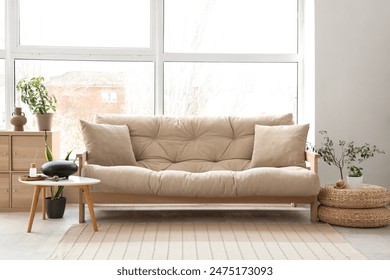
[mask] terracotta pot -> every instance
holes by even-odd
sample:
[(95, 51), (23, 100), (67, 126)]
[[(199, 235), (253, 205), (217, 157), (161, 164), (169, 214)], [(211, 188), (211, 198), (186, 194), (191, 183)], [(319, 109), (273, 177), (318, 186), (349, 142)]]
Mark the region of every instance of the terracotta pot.
[(54, 113), (43, 113), (45, 114), (36, 113), (35, 115), (37, 119), (38, 127), (39, 131), (51, 131), (52, 126), (52, 122), (54, 115)]
[(24, 126), (27, 122), (27, 120), (24, 113), (22, 112), (22, 108), (20, 107), (15, 107), (14, 111), (10, 120), (10, 122), (14, 127), (14, 131), (24, 131), (23, 125)]

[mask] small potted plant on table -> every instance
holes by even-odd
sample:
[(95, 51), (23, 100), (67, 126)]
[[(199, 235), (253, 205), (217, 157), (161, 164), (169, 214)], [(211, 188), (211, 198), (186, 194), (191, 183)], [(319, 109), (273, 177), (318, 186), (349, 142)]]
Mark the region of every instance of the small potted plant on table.
[(348, 175), (347, 180), (348, 184), (352, 187), (357, 187), (362, 185), (363, 183), (363, 172), (362, 174), (363, 168), (353, 165), (348, 167)]
[(36, 115), (39, 131), (50, 131), (53, 117), (53, 114), (56, 110), (56, 106), (57, 100), (55, 96), (50, 96), (47, 89), (43, 83), (45, 79), (40, 76), (38, 77), (34, 77), (28, 81), (26, 79), (22, 79), (18, 82), (15, 89), (21, 93), (21, 98), (22, 102), (26, 104), (29, 108), (32, 113)]

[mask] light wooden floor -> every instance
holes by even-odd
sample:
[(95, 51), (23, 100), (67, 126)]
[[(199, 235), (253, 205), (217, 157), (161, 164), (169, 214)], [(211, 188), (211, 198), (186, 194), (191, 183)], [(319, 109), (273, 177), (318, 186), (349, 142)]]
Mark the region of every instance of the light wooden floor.
[[(284, 206), (276, 207), (241, 207), (237, 206), (233, 209), (226, 207), (218, 206), (218, 212), (214, 207), (200, 206), (193, 207), (202, 210), (193, 211), (190, 206), (168, 208), (164, 207), (153, 207), (151, 212), (150, 206), (137, 206), (135, 212), (133, 207), (117, 208), (97, 207), (95, 210), (98, 223), (107, 222), (124, 222), (132, 220), (153, 222), (163, 219), (186, 221), (198, 220), (211, 221), (222, 221), (227, 218), (240, 220), (244, 217), (266, 222), (274, 222), (309, 223), (309, 209), (304, 207), (293, 208)], [(30, 260), (35, 259), (42, 260), (47, 259), (70, 226), (78, 223), (78, 205), (68, 203), (64, 218), (57, 219), (42, 220), (39, 212), (35, 218), (32, 233), (26, 233), (28, 218), (28, 212), (0, 212), (0, 260)], [(369, 259), (380, 260), (390, 260), (390, 225), (380, 228), (368, 229), (333, 227), (339, 232), (358, 250)], [(87, 210), (87, 222), (90, 222)]]

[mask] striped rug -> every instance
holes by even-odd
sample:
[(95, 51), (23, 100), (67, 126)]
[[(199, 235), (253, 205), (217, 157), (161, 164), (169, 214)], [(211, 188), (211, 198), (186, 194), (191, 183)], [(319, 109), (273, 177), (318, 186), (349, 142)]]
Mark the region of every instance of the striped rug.
[(303, 259), (308, 260), (321, 259), (325, 260), (364, 259), (366, 258), (350, 245), (337, 231), (327, 224), (312, 224), (292, 223), (286, 224), (276, 223), (244, 222), (199, 223), (195, 222), (169, 222), (103, 223), (99, 224), (99, 232), (94, 232), (91, 224), (83, 224), (73, 225), (66, 233), (50, 257), (50, 259), (67, 259), (74, 260), (79, 259), (92, 260), (96, 259), (129, 260), (185, 260), (189, 259), (208, 260), (255, 260), (259, 259), (276, 260), (290, 259), (295, 260)]

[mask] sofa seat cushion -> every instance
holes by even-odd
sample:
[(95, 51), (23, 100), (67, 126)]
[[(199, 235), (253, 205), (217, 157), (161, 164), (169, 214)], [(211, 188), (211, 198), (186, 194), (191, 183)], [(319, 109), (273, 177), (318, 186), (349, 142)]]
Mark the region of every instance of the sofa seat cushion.
[(204, 197), (238, 197), (261, 196), (302, 196), (304, 197), (318, 195), (320, 187), (319, 179), (318, 175), (304, 168), (298, 167), (284, 167), (280, 168), (264, 167), (249, 169), (241, 171), (222, 170), (197, 173), (177, 170), (172, 170), (154, 171), (146, 168), (135, 166), (103, 166), (88, 164), (83, 170), (83, 176), (100, 179), (102, 183), (91, 186), (91, 191), (104, 192), (143, 194), (169, 196)]

